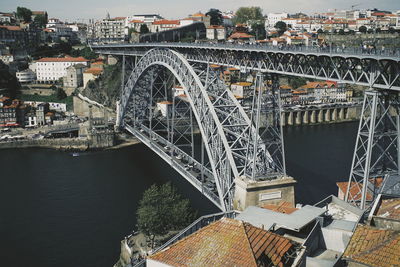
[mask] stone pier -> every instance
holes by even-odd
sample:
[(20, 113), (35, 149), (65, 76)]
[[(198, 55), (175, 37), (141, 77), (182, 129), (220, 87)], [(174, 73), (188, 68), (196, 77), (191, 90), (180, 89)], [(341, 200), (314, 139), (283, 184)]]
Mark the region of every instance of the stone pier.
[(317, 122), (316, 117), (316, 112), (317, 111), (313, 110), (311, 112), (311, 123), (315, 124)]
[(318, 113), (318, 121), (316, 122), (320, 123), (324, 122), (324, 110), (319, 110)]
[(297, 125), (301, 125), (302, 120), (301, 115), (301, 111), (297, 111), (296, 113), (296, 117), (295, 124)]
[(307, 111), (304, 111), (303, 118), (303, 124), (308, 124), (309, 122), (309, 111), (305, 110)]
[(289, 125), (293, 125), (293, 112), (289, 112), (289, 114), (287, 124)]
[(334, 110), (333, 108), (332, 116), (331, 120), (332, 118), (332, 121), (336, 121), (338, 116), (337, 117), (338, 113), (336, 107)]
[(331, 119), (330, 113), (330, 109), (327, 109), (325, 112), (325, 117), (324, 115), (325, 122), (329, 122)]

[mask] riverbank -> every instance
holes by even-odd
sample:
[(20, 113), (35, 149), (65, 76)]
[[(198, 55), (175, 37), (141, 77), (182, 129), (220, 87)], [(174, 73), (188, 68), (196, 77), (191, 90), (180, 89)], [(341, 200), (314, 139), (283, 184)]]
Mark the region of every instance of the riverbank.
[(0, 142), (0, 149), (13, 149), (36, 148), (45, 148), (64, 151), (77, 151), (84, 152), (82, 151), (101, 150), (113, 150), (135, 145), (141, 143), (137, 138), (133, 138), (121, 140), (117, 140), (116, 144), (112, 146), (102, 147), (93, 147), (91, 139), (83, 138), (59, 138), (55, 139), (51, 139), (29, 140), (16, 140), (5, 142)]

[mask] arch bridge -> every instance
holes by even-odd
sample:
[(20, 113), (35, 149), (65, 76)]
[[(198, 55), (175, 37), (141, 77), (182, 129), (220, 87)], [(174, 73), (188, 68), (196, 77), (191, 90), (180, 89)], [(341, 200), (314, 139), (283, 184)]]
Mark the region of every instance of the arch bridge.
[[(370, 180), (387, 173), (399, 173), (399, 117), (398, 92), (400, 88), (400, 51), (388, 51), (372, 54), (367, 54), (356, 49), (326, 50), (304, 47), (282, 50), (275, 47), (257, 45), (158, 43), (134, 44), (100, 45), (91, 47), (96, 53), (121, 57), (123, 65), (123, 86), (119, 107), (118, 124), (137, 137), (159, 155), (218, 207), (223, 210), (231, 210), (233, 206), (234, 180), (242, 176), (255, 180), (273, 180), (285, 177), (286, 173), (282, 132), (280, 121), (279, 86), (277, 75), (287, 75), (366, 86), (371, 89), (365, 94), (363, 109), (346, 196), (346, 200), (363, 208), (368, 204), (367, 194), (378, 192), (376, 184)], [(243, 72), (257, 72), (251, 102), (247, 106), (239, 102), (221, 79), (220, 70), (213, 68), (211, 64), (238, 68)], [(200, 140), (195, 133), (200, 133)]]

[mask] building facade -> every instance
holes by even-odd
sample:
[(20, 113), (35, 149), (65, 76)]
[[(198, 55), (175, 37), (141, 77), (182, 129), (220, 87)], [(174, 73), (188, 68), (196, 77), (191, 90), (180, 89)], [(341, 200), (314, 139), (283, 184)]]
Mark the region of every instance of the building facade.
[(44, 83), (51, 83), (56, 81), (66, 76), (68, 67), (79, 64), (88, 65), (88, 60), (82, 57), (75, 58), (71, 57), (67, 57), (63, 58), (42, 58), (36, 62), (36, 73), (38, 81)]

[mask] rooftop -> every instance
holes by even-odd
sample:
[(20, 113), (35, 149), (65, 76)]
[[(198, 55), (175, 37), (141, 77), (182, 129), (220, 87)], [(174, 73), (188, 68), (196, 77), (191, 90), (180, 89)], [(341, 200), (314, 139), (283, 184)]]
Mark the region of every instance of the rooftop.
[(265, 209), (267, 209), (281, 213), (288, 214), (290, 214), (299, 209), (294, 207), (293, 206), (290, 202), (288, 202), (282, 201), (282, 202), (276, 205), (272, 204), (265, 204), (262, 206), (261, 207)]
[(368, 266), (385, 267), (400, 266), (400, 233), (395, 231), (378, 229), (369, 226), (359, 225), (356, 229), (343, 255), (343, 259)]
[(283, 228), (295, 231), (300, 231), (304, 227), (326, 212), (325, 209), (307, 205), (296, 211), (290, 214), (285, 214), (270, 210), (257, 207), (251, 206), (245, 209), (236, 219), (244, 221), (258, 227), (263, 227), (267, 229), (271, 228), (275, 223), (277, 228)]
[(71, 57), (66, 57), (62, 58), (42, 58), (36, 61), (39, 62), (88, 62), (88, 60), (82, 57), (75, 57), (77, 58)]
[(382, 199), (380, 206), (378, 208), (376, 215), (377, 217), (381, 217), (394, 220), (400, 220), (400, 198), (392, 198), (388, 199)]
[(199, 230), (193, 234), (181, 240), (167, 248), (147, 258), (148, 259), (175, 266), (260, 266), (260, 264), (278, 266), (285, 266), (291, 259), (287, 256), (299, 248), (299, 244), (281, 236), (261, 229), (240, 221), (226, 218), (221, 219)]

